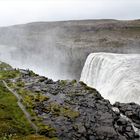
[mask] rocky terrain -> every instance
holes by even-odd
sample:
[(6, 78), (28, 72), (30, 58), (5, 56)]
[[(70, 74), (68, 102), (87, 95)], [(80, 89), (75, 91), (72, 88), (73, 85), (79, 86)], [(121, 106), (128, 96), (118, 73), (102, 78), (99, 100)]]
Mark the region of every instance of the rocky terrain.
[[(40, 76), (29, 70), (18, 69), (14, 69), (5, 63), (1, 63), (0, 80), (6, 84), (4, 85), (9, 91), (5, 90), (7, 89), (2, 90), (6, 92), (16, 93), (22, 98), (18, 101), (25, 107), (25, 112), (27, 111), (31, 116), (31, 121), (39, 128), (35, 131), (38, 135), (42, 135), (46, 137), (46, 139), (55, 140), (59, 139), (62, 140), (111, 140), (139, 140), (139, 135), (134, 130), (133, 121), (136, 128), (139, 128), (140, 106), (133, 103), (128, 104), (124, 104), (118, 103), (111, 105), (109, 101), (104, 99), (96, 89), (88, 87), (87, 85), (82, 82), (79, 82), (75, 80), (62, 80), (54, 81), (43, 76)], [(30, 134), (23, 132), (20, 127), (17, 128), (21, 131), (13, 131), (14, 127), (10, 129), (7, 128), (3, 133), (10, 134), (12, 137), (14, 139), (20, 136), (25, 136)], [(130, 119), (127, 119), (120, 114), (126, 115)], [(114, 107), (119, 109), (119, 111), (115, 110)], [(1, 138), (3, 135), (1, 132), (0, 134)], [(36, 133), (33, 131), (30, 133)], [(0, 107), (0, 112), (2, 109)], [(1, 82), (0, 85), (2, 86)]]
[(7, 62), (15, 67), (19, 68), (29, 68), (42, 75), (45, 75), (54, 79), (79, 79), (85, 60), (89, 53), (96, 52), (101, 52), (124, 53), (140, 53), (140, 20), (129, 21), (109, 20), (85, 20), (81, 21), (75, 21), (53, 22), (41, 22), (18, 25), (7, 27), (0, 27), (0, 60)]
[(132, 120), (134, 125), (135, 126), (140, 129), (140, 105), (139, 105), (135, 103), (124, 103), (126, 104), (117, 102), (113, 105), (118, 108), (122, 114), (126, 116)]

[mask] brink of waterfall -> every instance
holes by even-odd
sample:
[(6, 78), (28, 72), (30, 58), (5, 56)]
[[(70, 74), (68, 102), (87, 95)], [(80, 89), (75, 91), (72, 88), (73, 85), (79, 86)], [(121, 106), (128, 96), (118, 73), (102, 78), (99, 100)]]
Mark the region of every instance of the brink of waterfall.
[(123, 54), (103, 53), (91, 53), (87, 58), (83, 69), (81, 75), (80, 81), (82, 81), (88, 85), (88, 86), (96, 88), (102, 95), (104, 98), (109, 99), (111, 103), (113, 103), (117, 101), (126, 103), (129, 102), (135, 102), (139, 104), (140, 102), (140, 54)]

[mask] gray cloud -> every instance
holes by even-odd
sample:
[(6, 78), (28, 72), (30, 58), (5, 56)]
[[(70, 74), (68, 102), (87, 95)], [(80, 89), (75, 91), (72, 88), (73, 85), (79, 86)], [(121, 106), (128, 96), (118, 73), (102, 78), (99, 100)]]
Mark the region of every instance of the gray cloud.
[(140, 1), (138, 0), (0, 0), (0, 26), (5, 26), (9, 25), (18, 24), (36, 21), (51, 21), (68, 20), (89, 19), (100, 19), (105, 18), (110, 19), (108, 18), (115, 19), (125, 19), (123, 20), (132, 19), (138, 19), (140, 16)]

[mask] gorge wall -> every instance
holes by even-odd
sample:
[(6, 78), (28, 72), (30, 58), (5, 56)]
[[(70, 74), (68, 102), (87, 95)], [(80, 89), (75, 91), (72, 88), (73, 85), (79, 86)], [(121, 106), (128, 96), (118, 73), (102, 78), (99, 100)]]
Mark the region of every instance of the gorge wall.
[(125, 53), (140, 53), (140, 20), (130, 21), (106, 20), (87, 20), (83, 21), (75, 21), (53, 22), (41, 22), (18, 25), (7, 27), (0, 27), (0, 60), (8, 63), (15, 67), (22, 68), (27, 68), (31, 69), (40, 74), (55, 79), (79, 79), (84, 64), (87, 56), (92, 52), (102, 52)]

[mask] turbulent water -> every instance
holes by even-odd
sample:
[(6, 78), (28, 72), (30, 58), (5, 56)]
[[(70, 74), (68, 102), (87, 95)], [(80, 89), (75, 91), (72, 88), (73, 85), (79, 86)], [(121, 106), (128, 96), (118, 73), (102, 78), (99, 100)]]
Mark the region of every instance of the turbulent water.
[(93, 53), (88, 56), (81, 75), (81, 79), (80, 80), (84, 82), (89, 86), (96, 88), (102, 95), (104, 98), (109, 99), (113, 104), (115, 101), (126, 102), (133, 102), (140, 103), (140, 54), (123, 54), (103, 53)]

